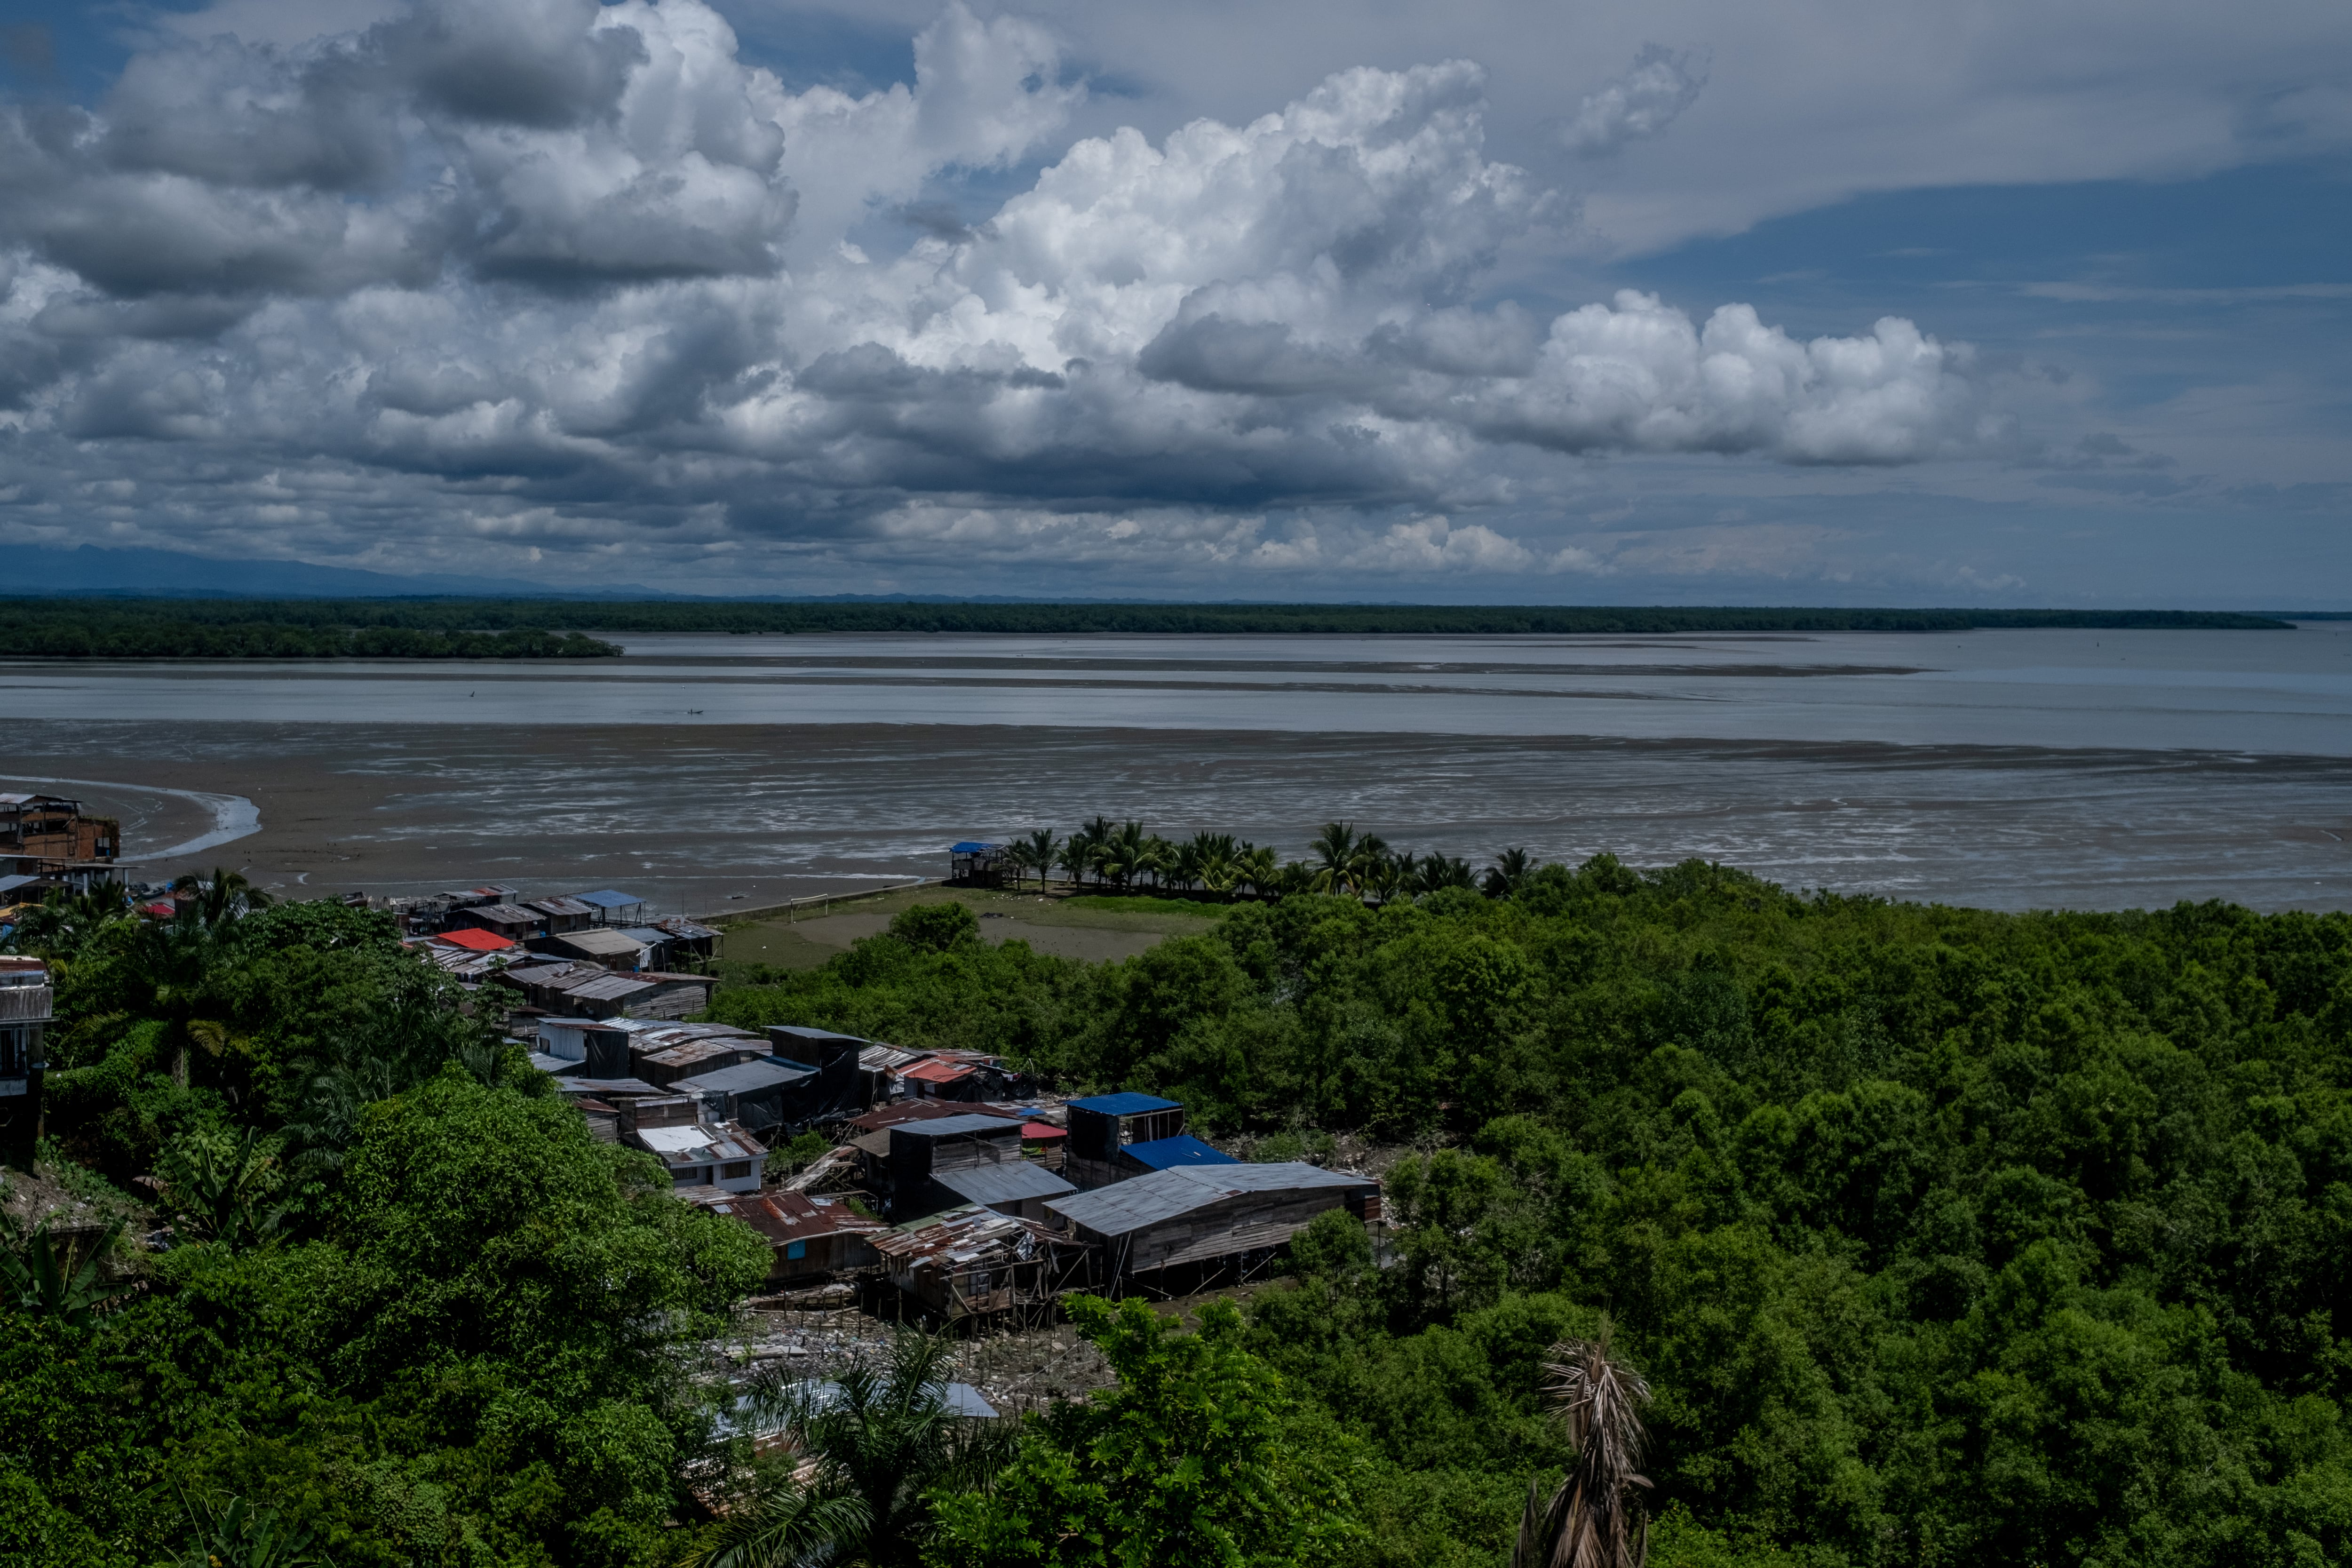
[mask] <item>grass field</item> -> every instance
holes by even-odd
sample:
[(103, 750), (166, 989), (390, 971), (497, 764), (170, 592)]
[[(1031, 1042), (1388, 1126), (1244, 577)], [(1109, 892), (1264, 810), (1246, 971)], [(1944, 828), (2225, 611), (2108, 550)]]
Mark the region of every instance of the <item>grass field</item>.
[(929, 887), (897, 891), (841, 905), (820, 916), (775, 917), (726, 925), (722, 954), (727, 961), (756, 963), (786, 969), (816, 968), (860, 938), (884, 931), (893, 916), (913, 904), (952, 900), (969, 905), (981, 920), (983, 938), (992, 943), (1019, 938), (1041, 952), (1087, 961), (1119, 960), (1141, 952), (1168, 936), (1205, 931), (1231, 907), (1149, 896), (1077, 895)]

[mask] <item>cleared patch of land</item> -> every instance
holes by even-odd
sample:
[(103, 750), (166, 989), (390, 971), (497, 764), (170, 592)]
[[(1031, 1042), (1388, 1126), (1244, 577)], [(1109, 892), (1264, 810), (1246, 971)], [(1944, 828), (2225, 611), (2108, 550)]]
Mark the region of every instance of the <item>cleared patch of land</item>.
[(1060, 887), (1042, 895), (1033, 888), (1020, 892), (929, 887), (901, 890), (838, 906), (826, 913), (773, 917), (726, 925), (723, 958), (787, 969), (815, 969), (859, 939), (885, 931), (894, 915), (915, 904), (954, 900), (970, 906), (980, 920), (982, 937), (992, 944), (1024, 940), (1041, 953), (1092, 962), (1124, 959), (1140, 953), (1170, 936), (1203, 932), (1231, 907), (1146, 897), (1070, 896)]

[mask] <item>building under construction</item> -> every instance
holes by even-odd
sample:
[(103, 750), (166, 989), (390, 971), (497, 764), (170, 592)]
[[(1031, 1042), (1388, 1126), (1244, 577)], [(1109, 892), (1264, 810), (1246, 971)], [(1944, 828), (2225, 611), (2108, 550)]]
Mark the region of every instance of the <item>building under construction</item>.
[(94, 882), (115, 877), (120, 869), (121, 832), (118, 819), (84, 815), (79, 800), (42, 794), (0, 793), (0, 904), (30, 901), (55, 889), (85, 893)]

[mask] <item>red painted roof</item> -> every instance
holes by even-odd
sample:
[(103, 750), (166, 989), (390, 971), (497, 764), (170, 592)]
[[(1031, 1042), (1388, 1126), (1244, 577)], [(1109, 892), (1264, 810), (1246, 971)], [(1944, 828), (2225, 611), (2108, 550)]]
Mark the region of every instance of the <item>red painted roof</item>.
[(431, 940), (483, 952), (501, 951), (515, 945), (510, 940), (484, 930), (473, 928), (462, 928), (442, 932)]
[(976, 1064), (934, 1059), (909, 1068), (901, 1076), (926, 1082), (941, 1083), (952, 1082), (975, 1072)]
[(1022, 1137), (1024, 1142), (1047, 1142), (1066, 1138), (1068, 1134), (1066, 1129), (1041, 1122), (1028, 1121), (1022, 1127)]

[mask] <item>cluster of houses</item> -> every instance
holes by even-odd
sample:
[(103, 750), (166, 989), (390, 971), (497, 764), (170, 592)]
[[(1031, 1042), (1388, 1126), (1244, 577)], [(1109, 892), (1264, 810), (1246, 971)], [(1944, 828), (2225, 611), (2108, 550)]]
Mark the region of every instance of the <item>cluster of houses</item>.
[(523, 900), (513, 888), (489, 885), (389, 903), (406, 941), (466, 985), (494, 981), (524, 994), (520, 1007), (529, 1014), (604, 1017), (682, 1018), (705, 1008), (712, 981), (696, 971), (719, 955), (719, 931), (683, 917), (649, 918), (644, 899), (611, 889)]
[[(938, 1319), (1036, 1316), (1071, 1289), (1171, 1295), (1263, 1271), (1297, 1232), (1323, 1212), (1341, 1208), (1371, 1225), (1381, 1218), (1378, 1180), (1299, 1163), (1243, 1163), (1187, 1132), (1181, 1103), (1132, 1091), (1065, 1100), (1045, 1097), (999, 1058), (974, 1052), (914, 1051), (821, 1029), (779, 1025), (758, 1034), (727, 1026), (625, 1017), (540, 1018), (533, 1059), (582, 1110), (599, 1136), (641, 1149), (661, 1160), (680, 1196), (753, 1226), (774, 1249), (769, 1286), (783, 1291), (839, 1281), (887, 1281)], [(834, 1135), (832, 1149), (789, 1181), (765, 1179), (767, 1149), (820, 1127)]]

